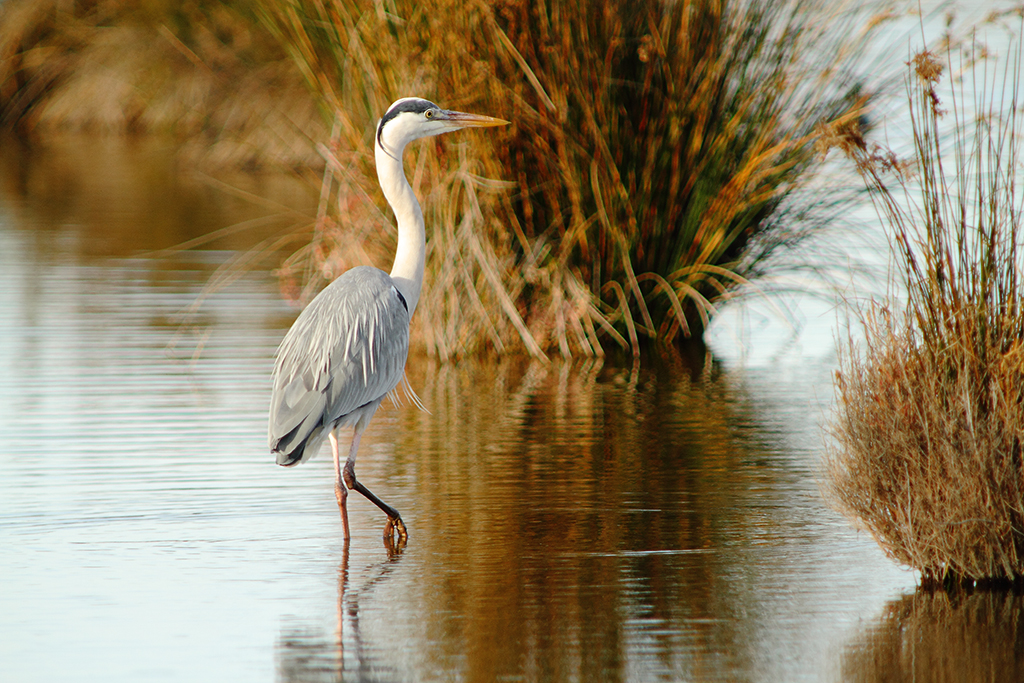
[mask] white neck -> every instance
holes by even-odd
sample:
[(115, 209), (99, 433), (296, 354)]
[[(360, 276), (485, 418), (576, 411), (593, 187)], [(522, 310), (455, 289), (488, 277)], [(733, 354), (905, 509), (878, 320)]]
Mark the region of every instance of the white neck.
[(402, 158), (406, 140), (395, 142), (385, 134), (380, 141), (375, 143), (375, 158), (379, 182), (385, 196), (395, 215), (398, 228), (398, 238), (394, 264), (390, 274), (395, 285), (406, 301), (410, 317), (416, 308), (423, 284), (426, 246), (424, 220), (420, 206), (404, 173)]

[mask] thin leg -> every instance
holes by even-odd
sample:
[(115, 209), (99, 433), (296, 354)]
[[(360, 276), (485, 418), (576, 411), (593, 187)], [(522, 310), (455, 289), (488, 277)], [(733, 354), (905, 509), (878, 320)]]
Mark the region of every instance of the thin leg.
[[(340, 461), (339, 445), (335, 433), (332, 429), (329, 433), (329, 439), (332, 449), (336, 476), (335, 487), (336, 497), (339, 507), (343, 525), (344, 537), (346, 545), (350, 538), (350, 531), (347, 512), (347, 499), (348, 491), (344, 483)], [(358, 446), (358, 434), (352, 447)]]
[(354, 470), (356, 452), (362, 432), (355, 431), (349, 455), (341, 474), (344, 484), (349, 488), (357, 491), (373, 503), (387, 515), (388, 519), (384, 532), (385, 538), (390, 538), (396, 530), (399, 540), (403, 542), (407, 539), (407, 530), (398, 512), (381, 500), (367, 488), (357, 480)]

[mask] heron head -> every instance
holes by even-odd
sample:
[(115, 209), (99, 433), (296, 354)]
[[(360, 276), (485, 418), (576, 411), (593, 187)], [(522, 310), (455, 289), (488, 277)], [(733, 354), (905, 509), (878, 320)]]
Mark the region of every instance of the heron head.
[(438, 135), (468, 127), (489, 127), (507, 125), (508, 121), (487, 116), (442, 109), (430, 101), (415, 97), (406, 97), (398, 100), (391, 105), (379, 122), (376, 135), (378, 145), (390, 149), (401, 150), (409, 142), (416, 139)]

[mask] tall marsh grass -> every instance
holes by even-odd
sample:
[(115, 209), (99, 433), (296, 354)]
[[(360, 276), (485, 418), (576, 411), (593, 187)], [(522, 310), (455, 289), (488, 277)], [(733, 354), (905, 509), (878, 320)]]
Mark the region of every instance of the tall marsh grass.
[[(865, 334), (864, 344), (846, 343), (836, 378), (837, 407), (832, 428), (835, 439), (827, 455), (825, 489), (832, 503), (873, 534), (884, 550), (897, 561), (920, 571), (926, 583), (1024, 580), (1024, 340), (1024, 265), (1019, 247), (1024, 236), (1024, 212), (1020, 77), (1021, 51), (1017, 45), (1014, 68), (998, 80), (985, 73), (985, 60), (973, 64), (974, 92), (963, 93), (963, 82), (951, 78), (952, 96), (940, 95), (942, 78), (949, 67), (971, 72), (973, 67), (950, 63), (925, 50), (911, 59), (908, 87), (914, 149), (913, 159), (902, 160), (885, 148), (868, 145), (856, 127), (843, 123), (823, 128), (823, 143), (841, 148), (861, 172), (890, 237), (897, 278), (905, 290), (860, 312)], [(951, 116), (952, 134), (943, 126)]]
[[(369, 150), (373, 121), (395, 97), (416, 93), (448, 106), (504, 117), (514, 122), (509, 132), (413, 152), (407, 165), (415, 177), (432, 232), (423, 330), (427, 348), (443, 357), (481, 348), (525, 347), (531, 354), (602, 355), (609, 341), (636, 354), (647, 339), (668, 342), (700, 337), (719, 304), (762, 270), (779, 247), (793, 245), (823, 226), (812, 216), (820, 201), (799, 193), (821, 164), (812, 149), (813, 127), (821, 118), (857, 117), (868, 100), (859, 71), (871, 31), (888, 16), (810, 1), (757, 3), (712, 1), (611, 0), (600, 4), (555, 1), (474, 3), (343, 0), (289, 0), (264, 3), (262, 16), (337, 122), (325, 192), (339, 181), (339, 198), (320, 213), (316, 242), (323, 245), (324, 225), (345, 254), (315, 246), (305, 252), (346, 266), (365, 258), (359, 247), (387, 215), (374, 187)], [(337, 273), (322, 263), (304, 272)]]
[(303, 301), (346, 267), (367, 262), (386, 267), (395, 243), (391, 216), (376, 185), (372, 151), (373, 124), (392, 100), (415, 93), (446, 106), (504, 117), (514, 123), (508, 130), (482, 135), (470, 132), (410, 148), (406, 163), (423, 205), (430, 233), (426, 290), (413, 335), (426, 350), (442, 358), (490, 350), (524, 350), (531, 355), (598, 356), (617, 348), (636, 355), (644, 344), (698, 339), (722, 303), (769, 269), (776, 254), (826, 227), (836, 197), (807, 190), (823, 163), (812, 151), (813, 127), (820, 119), (857, 118), (883, 81), (868, 65), (876, 29), (895, 14), (881, 5), (817, 0), (607, 0), (597, 4), (574, 0), (435, 0), (259, 0), (256, 4), (216, 0), (9, 0), (0, 6), (0, 116), (23, 130), (83, 129), (132, 133), (171, 130), (215, 158), (252, 167), (283, 165), (323, 170), (320, 212), (293, 237), (310, 241), (280, 269), (287, 292)]

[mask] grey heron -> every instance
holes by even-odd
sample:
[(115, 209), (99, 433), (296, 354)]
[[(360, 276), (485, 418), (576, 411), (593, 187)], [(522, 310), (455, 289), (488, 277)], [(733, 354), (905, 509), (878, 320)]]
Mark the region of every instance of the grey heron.
[[(290, 466), (306, 461), (317, 453), (326, 437), (331, 443), (335, 468), (335, 490), (347, 542), (350, 534), (346, 501), (349, 488), (364, 495), (387, 515), (384, 537), (390, 541), (395, 531), (403, 542), (408, 534), (399, 514), (357, 480), (354, 469), (360, 438), (383, 399), (395, 389), (404, 376), (409, 340), (409, 324), (421, 294), (424, 275), (426, 240), (422, 210), (405, 175), (402, 160), (405, 147), (411, 141), (470, 127), (488, 127), (508, 124), (502, 119), (442, 109), (425, 99), (410, 97), (395, 101), (379, 121), (375, 137), (375, 160), (379, 184), (395, 215), (399, 233), (391, 274), (370, 266), (353, 267), (332, 282), (302, 311), (279, 346), (274, 371), (269, 417), (269, 445), (279, 465)], [(345, 463), (341, 464), (337, 432), (350, 426), (354, 432)]]

